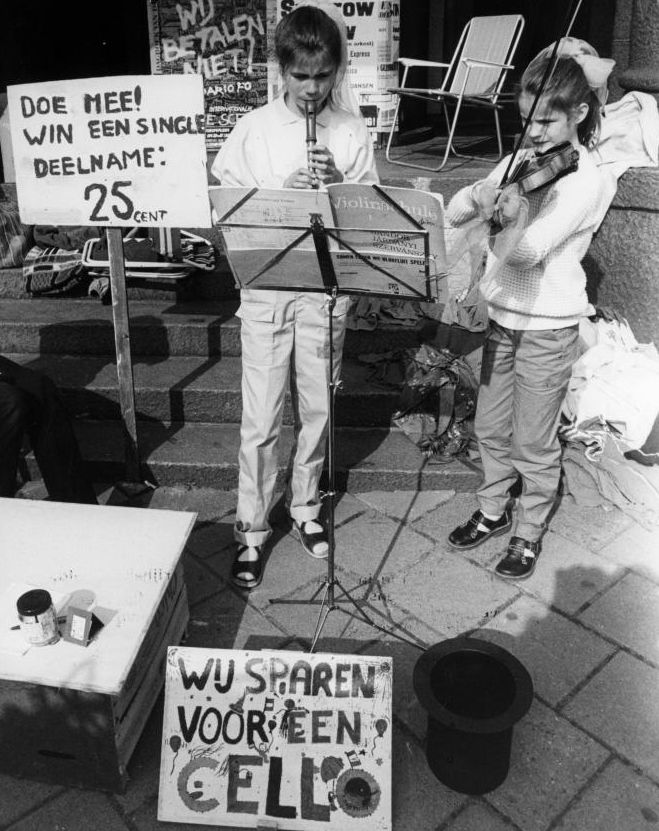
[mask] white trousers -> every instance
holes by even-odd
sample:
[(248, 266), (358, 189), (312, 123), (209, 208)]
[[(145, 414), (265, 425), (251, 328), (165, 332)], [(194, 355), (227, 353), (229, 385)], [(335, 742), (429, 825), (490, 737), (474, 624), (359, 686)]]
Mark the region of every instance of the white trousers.
[[(261, 545), (271, 533), (268, 516), (273, 500), (278, 468), (278, 443), (281, 430), (286, 391), (290, 381), (293, 409), (295, 438), (287, 497), (288, 508), (293, 521), (302, 522), (316, 518), (320, 511), (319, 483), (324, 463), (329, 413), (329, 297), (323, 293), (256, 290), (242, 290), (238, 315), (241, 319), (242, 371), (242, 416), (240, 437), (238, 499), (234, 536), (242, 544)], [(334, 383), (339, 381), (349, 297), (338, 297), (333, 313)]]

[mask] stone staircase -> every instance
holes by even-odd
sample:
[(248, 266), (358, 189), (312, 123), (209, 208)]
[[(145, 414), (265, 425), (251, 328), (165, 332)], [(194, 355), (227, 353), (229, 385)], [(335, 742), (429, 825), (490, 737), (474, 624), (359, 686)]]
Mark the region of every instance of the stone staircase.
[[(241, 408), (239, 320), (234, 316), (239, 302), (224, 260), (216, 273), (193, 278), (192, 288), (180, 290), (129, 288), (128, 294), (139, 447), (144, 477), (159, 485), (235, 489)], [(3, 271), (0, 292), (0, 352), (13, 360), (46, 372), (62, 391), (74, 416), (82, 452), (95, 482), (111, 482), (123, 479), (125, 474), (111, 307), (87, 298), (27, 298), (20, 271)], [(428, 462), (404, 434), (389, 425), (399, 394), (369, 381), (369, 368), (356, 357), (414, 345), (419, 341), (415, 328), (384, 326), (373, 331), (348, 331), (344, 353), (343, 382), (336, 401), (336, 480), (337, 490), (474, 489), (480, 477), (476, 463), (456, 460), (447, 465)], [(280, 456), (282, 478), (292, 442), (291, 411), (287, 404)], [(400, 186), (414, 186), (416, 181), (395, 176), (383, 181)], [(40, 478), (33, 458), (27, 458), (30, 477)], [(462, 184), (462, 178), (450, 181), (452, 191)], [(446, 180), (431, 188), (443, 192)]]

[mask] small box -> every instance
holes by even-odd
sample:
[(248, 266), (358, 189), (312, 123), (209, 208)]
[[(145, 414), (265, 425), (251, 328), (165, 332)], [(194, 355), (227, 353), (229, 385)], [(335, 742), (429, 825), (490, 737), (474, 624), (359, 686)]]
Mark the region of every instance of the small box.
[(0, 498), (0, 526), (4, 530), (0, 567), (10, 583), (37, 585), (60, 595), (92, 590), (98, 605), (115, 613), (85, 646), (61, 638), (57, 644), (31, 648), (23, 654), (2, 654), (0, 643), (0, 741), (11, 753), (0, 754), (0, 772), (65, 785), (120, 792), (126, 788), (126, 767), (164, 682), (167, 646), (181, 643), (189, 617), (186, 590), (180, 557), (196, 517), (193, 513), (101, 506), (75, 505)]

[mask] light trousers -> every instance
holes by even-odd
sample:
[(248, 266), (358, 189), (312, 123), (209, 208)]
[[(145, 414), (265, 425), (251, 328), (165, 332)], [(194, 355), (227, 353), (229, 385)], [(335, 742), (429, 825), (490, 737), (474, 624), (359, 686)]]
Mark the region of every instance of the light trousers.
[(492, 516), (500, 516), (508, 505), (512, 485), (521, 477), (521, 489), (513, 534), (529, 541), (537, 541), (542, 536), (556, 497), (560, 478), (561, 449), (557, 431), (561, 406), (577, 353), (578, 327), (533, 331), (508, 329), (491, 321), (484, 348), (475, 424), (475, 430), (481, 455), (484, 477), (477, 494), (480, 510)]
[[(268, 517), (273, 502), (278, 470), (278, 447), (282, 424), (286, 392), (290, 382), (294, 422), (294, 443), (286, 499), (291, 518), (298, 523), (317, 518), (321, 508), (319, 484), (325, 458), (329, 413), (329, 297), (324, 293), (257, 290), (243, 290), (238, 315), (241, 319), (242, 371), (242, 416), (240, 436), (238, 497), (234, 537), (242, 544), (261, 545), (272, 532)], [(333, 314), (333, 367), (335, 384), (339, 381), (349, 297), (338, 297)]]

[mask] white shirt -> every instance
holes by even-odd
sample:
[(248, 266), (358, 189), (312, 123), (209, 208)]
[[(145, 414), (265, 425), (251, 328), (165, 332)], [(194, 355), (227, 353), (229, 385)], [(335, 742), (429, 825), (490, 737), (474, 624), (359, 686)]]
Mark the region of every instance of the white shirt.
[[(217, 155), (210, 170), (223, 186), (255, 186), (261, 188), (281, 188), (286, 178), (297, 169), (307, 167), (306, 124), (304, 116), (293, 113), (286, 105), (282, 95), (270, 103), (248, 113), (239, 120)], [(334, 156), (336, 168), (343, 174), (345, 182), (378, 183), (378, 177), (375, 166), (373, 145), (364, 120), (344, 110), (331, 108), (329, 104), (316, 117), (317, 144), (327, 146)]]

